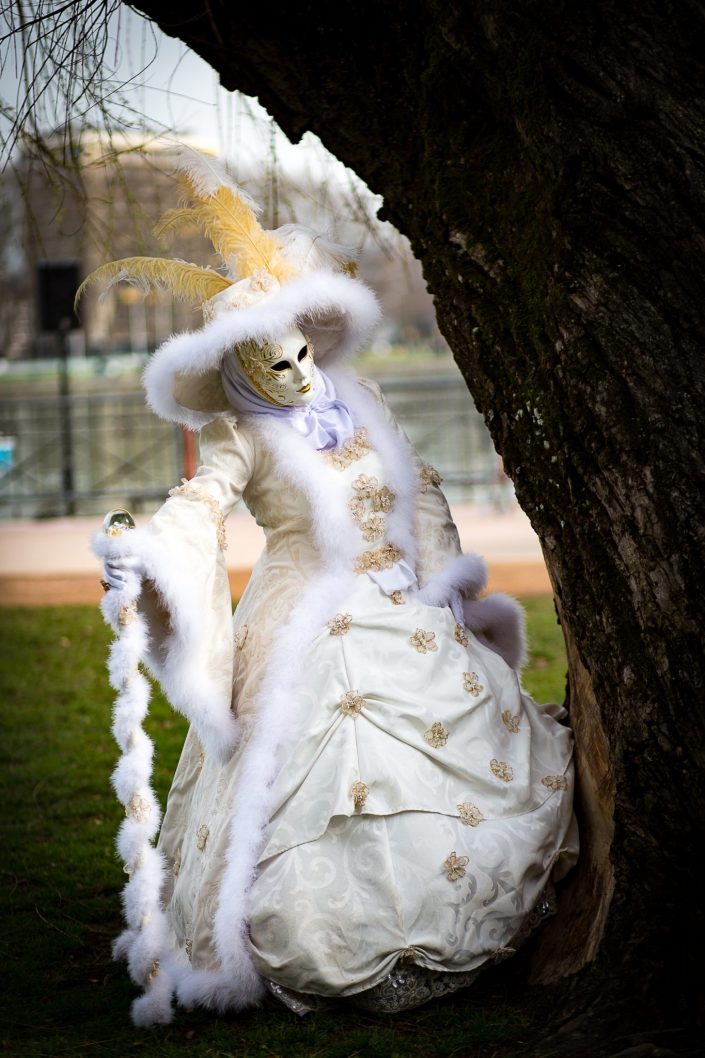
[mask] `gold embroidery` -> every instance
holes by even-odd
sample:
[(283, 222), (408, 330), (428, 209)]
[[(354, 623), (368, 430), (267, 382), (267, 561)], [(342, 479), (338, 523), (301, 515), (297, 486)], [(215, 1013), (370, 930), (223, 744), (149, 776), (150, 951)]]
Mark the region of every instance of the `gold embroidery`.
[(197, 765), (199, 772), (202, 771), (204, 765), (205, 759), (205, 753), (202, 749), (199, 754)]
[(518, 733), (519, 729), (520, 715), (512, 715), (511, 710), (504, 710), (501, 714), (502, 721), (507, 730), (511, 733)]
[(151, 806), (148, 800), (147, 800), (138, 793), (135, 793), (125, 807), (126, 815), (130, 817), (139, 824), (147, 821), (151, 813)]
[(542, 784), (548, 789), (552, 791), (565, 790), (568, 788), (568, 782), (565, 775), (548, 775), (541, 779)]
[(224, 520), (222, 511), (216, 499), (192, 480), (182, 479), (182, 484), (169, 490), (169, 496), (175, 496), (179, 495), (202, 501), (209, 510), (216, 529), (216, 535), (219, 548), (224, 552), (227, 548)]
[(402, 556), (402, 551), (395, 545), (388, 543), (374, 550), (362, 552), (358, 557), (353, 571), (358, 574), (366, 573), (371, 570), (379, 572), (391, 568)]
[(160, 966), (159, 959), (154, 959), (151, 964), (148, 974), (148, 981), (153, 981), (158, 975)]
[(335, 469), (341, 470), (346, 468), (354, 462), (362, 458), (369, 452), (371, 447), (367, 439), (366, 429), (357, 427), (352, 438), (346, 441), (341, 450), (324, 451), (324, 456)]
[(494, 775), (502, 781), (507, 783), (513, 780), (513, 770), (510, 765), (505, 762), (493, 758), (490, 762), (490, 768)]
[(360, 713), (365, 703), (364, 698), (355, 690), (351, 690), (344, 693), (340, 700), (339, 704), (342, 712), (347, 715), (356, 715)]
[(438, 647), (436, 641), (435, 633), (417, 628), (408, 641), (419, 652), (423, 654), (437, 651)]
[(449, 735), (448, 731), (441, 722), (434, 722), (430, 728), (425, 731), (423, 737), (426, 742), (434, 748), (439, 748), (446, 745)]
[(248, 638), (249, 629), (247, 623), (234, 633), (234, 642), (237, 650), (242, 650)]
[(474, 697), (478, 697), (484, 688), (484, 686), (480, 684), (478, 674), (474, 672), (463, 672), (464, 682), (464, 689)]
[(463, 824), (474, 827), (478, 826), (480, 822), (484, 820), (483, 815), (477, 806), (470, 802), (467, 802), (456, 805)]
[(437, 487), (441, 485), (443, 479), (437, 470), (429, 464), (424, 464), (420, 470), (420, 480), (419, 491), (426, 493), (429, 487), (433, 486)]
[(468, 646), (469, 640), (465, 630), (462, 625), (456, 622), (454, 630), (454, 638), (461, 646), (466, 647)]
[(406, 601), (403, 596), (401, 590), (395, 590), (389, 595), (390, 601), (395, 605), (400, 605), (405, 604)]
[(377, 512), (390, 513), (397, 495), (386, 486), (382, 486), (382, 488), (374, 492), (371, 498), (373, 511)]
[(359, 497), (355, 497), (349, 501), (347, 506), (351, 513), (353, 519), (357, 524), (361, 523), (365, 513), (365, 501)]
[(367, 785), (360, 780), (356, 780), (351, 787), (351, 795), (353, 800), (354, 806), (356, 810), (363, 808), (365, 804), (369, 791)]
[(209, 835), (209, 828), (206, 824), (202, 824), (198, 829), (196, 841), (196, 846), (199, 851), (204, 851)]
[(372, 514), (366, 520), (361, 523), (361, 528), (362, 534), (365, 540), (372, 542), (383, 538), (384, 534), (384, 514)]
[(184, 946), (185, 948), (185, 952), (189, 962), (193, 961), (192, 960), (192, 953), (193, 943), (191, 939), (187, 939)]
[(181, 847), (177, 848), (174, 858), (173, 871), (174, 877), (178, 877), (180, 871), (181, 863)]
[(345, 635), (350, 629), (352, 621), (352, 615), (339, 613), (332, 620), (328, 622), (328, 627), (330, 635), (337, 636)]
[(133, 623), (137, 618), (137, 608), (136, 603), (125, 604), (120, 607), (118, 613), (118, 622), (121, 627), (125, 627)]
[(443, 866), (450, 881), (454, 881), (460, 879), (465, 875), (467, 866), (469, 862), (469, 857), (465, 856), (459, 856), (453, 850), (444, 862)]
[(356, 491), (360, 500), (371, 499), (375, 494), (378, 483), (377, 477), (360, 474), (352, 484), (353, 489)]

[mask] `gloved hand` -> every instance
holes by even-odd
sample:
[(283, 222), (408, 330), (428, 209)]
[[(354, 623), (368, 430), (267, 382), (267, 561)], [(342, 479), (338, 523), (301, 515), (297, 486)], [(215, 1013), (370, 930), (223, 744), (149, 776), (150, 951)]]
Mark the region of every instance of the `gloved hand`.
[(106, 559), (104, 566), (104, 580), (112, 589), (121, 590), (127, 585), (129, 577), (133, 576), (140, 580), (145, 576), (145, 569), (141, 558), (137, 556), (122, 556)]

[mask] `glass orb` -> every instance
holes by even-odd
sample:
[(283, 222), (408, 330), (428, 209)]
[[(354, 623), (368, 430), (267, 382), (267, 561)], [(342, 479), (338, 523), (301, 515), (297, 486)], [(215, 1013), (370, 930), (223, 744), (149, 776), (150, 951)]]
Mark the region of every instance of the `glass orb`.
[(135, 528), (135, 523), (131, 515), (126, 509), (119, 508), (109, 511), (106, 515), (103, 521), (103, 529), (106, 535), (111, 536), (115, 536), (120, 535), (123, 531)]

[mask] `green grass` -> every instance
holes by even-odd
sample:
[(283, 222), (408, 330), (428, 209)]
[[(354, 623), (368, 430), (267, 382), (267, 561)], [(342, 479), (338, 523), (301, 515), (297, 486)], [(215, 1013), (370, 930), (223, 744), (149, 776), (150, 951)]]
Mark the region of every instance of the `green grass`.
[[(119, 893), (125, 878), (112, 846), (121, 815), (108, 779), (118, 751), (109, 732), (112, 697), (103, 668), (110, 634), (92, 607), (0, 610), (0, 686), (3, 728), (0, 743), (0, 802), (2, 813), (1, 895), (4, 925), (0, 934), (0, 1052), (18, 1058), (54, 1058), (83, 1055), (120, 1058), (130, 1055), (259, 1058), (462, 1058), (481, 1049), (516, 1039), (528, 1022), (518, 1003), (508, 1003), (501, 984), (489, 984), (391, 1019), (347, 1010), (300, 1019), (277, 1007), (266, 1007), (245, 1015), (217, 1018), (201, 1011), (179, 1011), (172, 1025), (149, 1031), (134, 1030), (129, 1021), (129, 1004), (135, 992), (122, 965), (110, 961), (110, 941), (121, 929)], [(562, 643), (550, 600), (529, 600), (530, 634), (538, 651), (525, 676), (525, 686), (540, 700), (561, 700), (564, 677)], [(158, 747), (155, 781), (163, 805), (186, 727), (155, 692), (148, 728)]]

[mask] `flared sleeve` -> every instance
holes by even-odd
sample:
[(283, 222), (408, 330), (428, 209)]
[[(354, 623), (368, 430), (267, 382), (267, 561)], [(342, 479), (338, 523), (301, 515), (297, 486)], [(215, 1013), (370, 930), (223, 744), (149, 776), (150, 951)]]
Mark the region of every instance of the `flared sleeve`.
[(237, 742), (238, 730), (232, 710), (233, 661), (232, 606), (225, 557), (225, 519), (250, 480), (254, 466), (254, 446), (250, 433), (238, 428), (234, 419), (221, 418), (203, 428), (200, 439), (201, 465), (193, 478), (172, 489), (167, 500), (144, 528), (128, 531), (117, 537), (95, 537), (94, 544), (99, 557), (129, 555), (139, 557), (145, 574), (138, 585), (128, 583), (124, 591), (109, 590), (101, 604), (106, 621), (118, 632), (125, 621), (125, 606), (132, 607), (145, 626), (146, 640), (142, 661), (161, 685), (171, 705), (191, 721), (205, 751), (226, 760)]

